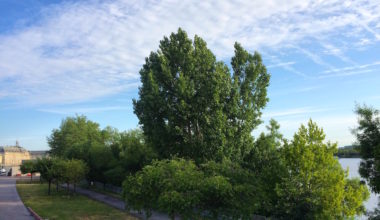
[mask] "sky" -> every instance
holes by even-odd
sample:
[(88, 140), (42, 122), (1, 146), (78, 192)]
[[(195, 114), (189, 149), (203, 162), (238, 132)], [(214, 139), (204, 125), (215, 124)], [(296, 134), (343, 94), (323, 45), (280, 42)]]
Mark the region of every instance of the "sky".
[(138, 127), (138, 120), (133, 111), (132, 98), (138, 98), (139, 71), (150, 51), (156, 51), (160, 40), (180, 27), (186, 31), (191, 38), (195, 35), (202, 37), (219, 60), (229, 64), (233, 53), (233, 44), (237, 41), (250, 52), (258, 51), (272, 77), (268, 91), (269, 102), (263, 112), (263, 123), (252, 135), (262, 132), (271, 117), (281, 124), (280, 130), (286, 138), (291, 138), (301, 125), (311, 119), (324, 129), (327, 139), (341, 146), (350, 145), (356, 140), (350, 131), (358, 124), (354, 110), (356, 104), (365, 104), (380, 109), (380, 1), (307, 0), (223, 1), (219, 0), (203, 1), (182, 0), (178, 1), (155, 0), (149, 1), (117, 1), (0, 0), (0, 146), (15, 144), (16, 140), (28, 150), (49, 150), (46, 139), (65, 117), (84, 114), (103, 128), (109, 125), (123, 131)]

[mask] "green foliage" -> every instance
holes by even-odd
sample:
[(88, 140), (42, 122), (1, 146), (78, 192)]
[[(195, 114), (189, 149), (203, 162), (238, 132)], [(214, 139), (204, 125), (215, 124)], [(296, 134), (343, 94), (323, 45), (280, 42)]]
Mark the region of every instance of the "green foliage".
[(137, 129), (121, 133), (120, 146), (119, 160), (122, 167), (130, 173), (134, 173), (142, 169), (145, 165), (150, 164), (153, 159), (157, 157), (152, 147), (151, 147), (146, 143), (145, 138), (141, 130)]
[(126, 179), (123, 185), (123, 195), (129, 209), (145, 210), (149, 217), (152, 210), (159, 210), (169, 214), (171, 218), (178, 215), (185, 219), (214, 218), (248, 218), (252, 216), (259, 207), (262, 196), (255, 178), (248, 170), (241, 168), (238, 164), (226, 161), (222, 163), (210, 162), (197, 167), (193, 161), (181, 159), (166, 160), (156, 161), (151, 165), (146, 166), (140, 171)]
[(37, 167), (36, 161), (32, 160), (26, 160), (28, 161), (23, 161), (23, 162), (20, 166), (20, 170), (22, 174), (25, 174), (30, 173), (31, 175), (30, 183), (31, 181), (32, 183), (32, 178), (34, 173), (38, 172)]
[(52, 173), (57, 184), (57, 185), (62, 182), (65, 182), (64, 176), (67, 169), (66, 168), (66, 161), (63, 159), (59, 158), (55, 158), (53, 161), (52, 168)]
[(86, 174), (88, 171), (88, 169), (83, 161), (74, 159), (69, 160), (65, 161), (65, 165), (64, 169), (65, 171), (63, 175), (63, 178), (67, 184), (71, 183), (75, 184), (84, 179)]
[(243, 166), (248, 169), (256, 175), (256, 178), (260, 179), (261, 187), (265, 194), (265, 195), (261, 200), (261, 209), (256, 213), (266, 216), (272, 216), (276, 209), (275, 205), (279, 199), (275, 190), (276, 185), (280, 183), (286, 172), (286, 168), (283, 162), (281, 152), (281, 148), (283, 145), (284, 140), (282, 135), (279, 131), (280, 125), (275, 120), (271, 119), (269, 125), (266, 127), (268, 131), (268, 134), (261, 133), (257, 140), (255, 141), (254, 146), (249, 153), (244, 157)]
[(346, 147), (338, 148), (338, 149), (337, 153), (335, 155), (340, 158), (360, 158), (360, 153), (357, 147), (353, 146), (344, 146)]
[(380, 193), (380, 177), (378, 174), (380, 171), (380, 119), (379, 110), (374, 109), (370, 107), (364, 106), (357, 106), (355, 111), (358, 116), (358, 127), (354, 131), (357, 141), (358, 148), (362, 159), (359, 170), (361, 176), (368, 181), (369, 185), (373, 192)]
[(32, 160), (25, 160), (27, 161), (23, 161), (23, 162), (20, 166), (20, 170), (22, 174), (26, 174), (29, 173), (33, 174), (33, 173), (37, 172), (37, 170), (36, 161)]
[(42, 158), (38, 158), (36, 162), (36, 168), (37, 170), (40, 174), (41, 178), (47, 181), (48, 183), (48, 193), (50, 196), (51, 189), (51, 185), (52, 181), (56, 178), (55, 172), (53, 169), (54, 159), (49, 157), (44, 157)]
[[(144, 165), (149, 164), (156, 155), (151, 147), (146, 143), (142, 132), (138, 129), (120, 133), (115, 129), (111, 127), (107, 127), (101, 131), (98, 124), (89, 120), (84, 116), (78, 116), (74, 117), (69, 117), (62, 121), (60, 128), (54, 130), (48, 139), (51, 155), (67, 159), (79, 159), (85, 162), (89, 171), (86, 177), (88, 181), (111, 182), (120, 185), (122, 181), (128, 173), (133, 173), (141, 169)], [(113, 174), (117, 174), (122, 176), (110, 176)]]
[(277, 185), (276, 190), (279, 198), (277, 206), (277, 216), (286, 219), (342, 219), (345, 217), (351, 217), (357, 214), (363, 214), (363, 203), (369, 196), (368, 189), (357, 180), (347, 180), (347, 175), (341, 167), (338, 161), (333, 155), (337, 151), (336, 144), (328, 143), (324, 143), (325, 135), (323, 130), (310, 120), (306, 128), (303, 124), (294, 136), (294, 138), (289, 144), (285, 144), (282, 150), (283, 159), (287, 170), (286, 176), (282, 178), (281, 183)]
[(104, 183), (108, 181), (107, 180), (104, 173), (109, 169), (111, 169), (115, 159), (112, 152), (111, 148), (107, 146), (98, 144), (100, 145), (95, 145), (90, 148), (89, 151), (89, 159), (87, 163), (90, 169), (89, 170), (88, 174), (87, 179), (99, 181)]
[(51, 155), (71, 159), (80, 159), (88, 161), (89, 155), (89, 151), (91, 146), (104, 144), (104, 139), (101, 131), (98, 124), (93, 122), (89, 120), (84, 116), (77, 116), (75, 117), (69, 117), (62, 121), (61, 125), (59, 129), (54, 129), (50, 137), (48, 137), (48, 143), (51, 149), (50, 151)]
[(115, 186), (121, 186), (123, 181), (124, 181), (127, 175), (126, 173), (127, 173), (125, 169), (122, 166), (118, 165), (104, 172), (104, 175), (107, 181), (107, 183), (109, 183)]
[(158, 51), (151, 53), (140, 71), (142, 85), (139, 90), (139, 100), (134, 100), (134, 109), (149, 143), (153, 145), (162, 158), (168, 158), (175, 156), (193, 159), (198, 163), (209, 160), (216, 160), (220, 161), (224, 158), (230, 158), (237, 161), (249, 150), (253, 141), (251, 132), (260, 122), (261, 109), (267, 104), (266, 89), (269, 83), (269, 76), (259, 54), (250, 54), (237, 43), (235, 45), (235, 55), (232, 59), (232, 75), (226, 64), (217, 61), (212, 52), (208, 49), (205, 41), (196, 35), (193, 41), (189, 39), (185, 31), (179, 29), (177, 33), (172, 33), (169, 38), (165, 37), (160, 43)]

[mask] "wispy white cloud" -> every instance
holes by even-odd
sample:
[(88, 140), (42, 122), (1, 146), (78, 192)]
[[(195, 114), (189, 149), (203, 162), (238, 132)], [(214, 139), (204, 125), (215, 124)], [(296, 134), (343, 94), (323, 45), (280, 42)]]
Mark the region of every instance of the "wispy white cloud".
[(361, 69), (363, 70), (346, 71), (332, 74), (326, 75), (322, 75), (317, 78), (321, 78), (319, 79), (325, 78), (338, 77), (349, 76), (362, 74), (374, 72), (377, 70), (375, 69)]
[(322, 112), (329, 110), (330, 109), (322, 108), (304, 107), (300, 108), (295, 108), (282, 110), (271, 112), (267, 112), (263, 114), (263, 118), (276, 118), (280, 117), (299, 116), (310, 117), (311, 113)]
[[(195, 2), (189, 0), (174, 2), (168, 0), (156, 1), (88, 1), (70, 2), (46, 8), (42, 11), (42, 18), (33, 25), (0, 34), (0, 94), (17, 102), (31, 104), (80, 102), (100, 97), (123, 92), (129, 89), (135, 89), (138, 84), (138, 71), (150, 51), (157, 50), (158, 41), (181, 26), (192, 36), (197, 33), (206, 40), (219, 59), (226, 59), (232, 55), (234, 41), (238, 41), (251, 51), (269, 48), (278, 51), (289, 49), (289, 45), (293, 45), (313, 61), (330, 69), (334, 68), (319, 56), (303, 48), (304, 45), (314, 41), (348, 35), (352, 32), (359, 33), (364, 30), (378, 38), (378, 30), (380, 5), (378, 1), (347, 1), (343, 4), (338, 0), (327, 1), (301, 0), (282, 1), (278, 0), (260, 1), (221, 1)], [(306, 75), (296, 70), (290, 64), (281, 66), (287, 68), (300, 75)], [(357, 40), (364, 39), (359, 34)]]
[(292, 61), (293, 62), (286, 62), (278, 63), (270, 65), (265, 66), (268, 68), (272, 68), (281, 67), (290, 66), (296, 63)]
[(380, 61), (376, 61), (367, 64), (357, 65), (349, 66), (341, 68), (336, 68), (327, 70), (322, 72), (323, 73), (327, 74), (330, 73), (336, 73), (350, 71), (360, 69), (364, 69), (369, 67), (380, 66)]
[(127, 110), (131, 110), (131, 108), (130, 107), (116, 106), (107, 106), (105, 107), (87, 107), (67, 108), (58, 108), (42, 109), (38, 109), (38, 111), (43, 112), (66, 115), (81, 114), (94, 113), (112, 111)]

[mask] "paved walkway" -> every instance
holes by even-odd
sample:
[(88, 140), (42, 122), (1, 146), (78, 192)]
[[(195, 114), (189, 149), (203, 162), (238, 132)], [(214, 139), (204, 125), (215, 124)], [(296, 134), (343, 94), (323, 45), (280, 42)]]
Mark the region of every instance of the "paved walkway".
[[(119, 199), (113, 197), (82, 188), (78, 187), (76, 187), (76, 192), (98, 201), (102, 202), (116, 208), (121, 210), (125, 210), (125, 202)], [(167, 215), (163, 214), (164, 213), (153, 212), (151, 218), (150, 216), (149, 220), (166, 220), (170, 219)], [(129, 213), (141, 219), (146, 219), (145, 214), (130, 210)], [(66, 185), (62, 185), (63, 188)], [(72, 189), (72, 186), (69, 187)], [(175, 219), (180, 219), (178, 218), (177, 218)]]
[(18, 194), (16, 187), (16, 178), (0, 176), (0, 220), (34, 220), (34, 219), (24, 205), (21, 200)]

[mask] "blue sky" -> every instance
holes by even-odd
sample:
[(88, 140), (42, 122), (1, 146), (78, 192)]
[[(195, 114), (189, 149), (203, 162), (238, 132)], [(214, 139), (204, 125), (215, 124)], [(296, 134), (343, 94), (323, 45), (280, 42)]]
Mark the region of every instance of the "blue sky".
[[(203, 1), (199, 3), (190, 0), (174, 1), (101, 1), (1, 0), (0, 8), (0, 145), (13, 145), (17, 139), (22, 146), (30, 150), (48, 149), (46, 138), (54, 128), (58, 128), (62, 119), (77, 114), (83, 114), (103, 127), (110, 125), (122, 131), (138, 127), (138, 120), (133, 113), (132, 98), (136, 98), (139, 84), (139, 70), (150, 51), (157, 50), (159, 40), (182, 27), (191, 36), (200, 35), (219, 59), (229, 64), (233, 51), (233, 42), (238, 41), (250, 52), (259, 51), (272, 77), (268, 92), (270, 101), (264, 111), (263, 119), (266, 123), (272, 117), (281, 123), (281, 131), (290, 139), (301, 123), (306, 123), (310, 117), (324, 128), (328, 139), (342, 146), (350, 144), (355, 140), (349, 130), (355, 127), (357, 118), (353, 112), (356, 103), (369, 105), (380, 109), (380, 1), (312, 1), (302, 0), (284, 1), (280, 0), (252, 1)], [(253, 135), (265, 129), (263, 124)]]

